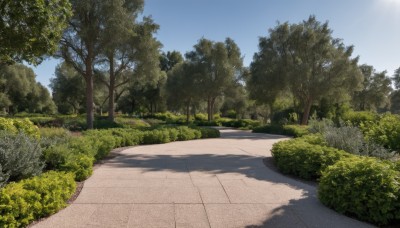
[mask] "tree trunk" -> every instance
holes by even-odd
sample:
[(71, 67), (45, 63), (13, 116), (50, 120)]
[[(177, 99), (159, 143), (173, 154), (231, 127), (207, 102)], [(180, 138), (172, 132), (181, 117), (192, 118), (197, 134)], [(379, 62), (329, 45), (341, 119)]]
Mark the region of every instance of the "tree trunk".
[[(93, 129), (94, 114), (93, 95), (93, 79), (91, 63), (90, 63), (90, 67), (86, 66), (87, 71), (86, 78), (86, 106), (87, 118), (86, 116), (87, 128), (89, 129)], [(87, 61), (90, 62), (91, 62), (92, 61)]]
[(114, 62), (114, 58), (113, 54), (109, 56), (109, 64), (110, 62), (109, 71), (110, 77), (109, 92), (109, 97), (108, 116), (108, 120), (110, 121), (114, 121), (114, 108), (115, 92), (114, 94), (115, 81)]
[(312, 104), (312, 99), (308, 99), (308, 100), (304, 109), (303, 115), (302, 118), (301, 125), (307, 125), (308, 123), (308, 121), (309, 117)]
[(190, 102), (188, 102), (186, 106), (186, 123), (189, 124), (190, 116)]
[(207, 103), (207, 110), (208, 118), (208, 122), (211, 122), (212, 115), (211, 114), (211, 102), (210, 98), (208, 98)]
[(214, 120), (214, 115), (213, 117), (214, 111), (214, 107), (216, 98), (215, 97), (211, 99), (210, 108), (211, 120)]
[(94, 109), (93, 88), (93, 64), (92, 60), (93, 52), (92, 48), (88, 47), (88, 56), (86, 59), (85, 63), (86, 73), (85, 77), (86, 81), (86, 109), (87, 115), (86, 119), (87, 123), (87, 128), (89, 129), (93, 129), (94, 113)]

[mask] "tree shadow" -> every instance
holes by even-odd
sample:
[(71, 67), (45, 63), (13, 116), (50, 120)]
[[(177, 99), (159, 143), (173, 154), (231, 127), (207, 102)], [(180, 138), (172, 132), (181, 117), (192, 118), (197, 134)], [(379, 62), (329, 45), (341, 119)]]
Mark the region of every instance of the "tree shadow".
[[(264, 182), (269, 182), (275, 184), (283, 184), (292, 189), (301, 190), (303, 195), (299, 198), (290, 200), (282, 206), (274, 208), (261, 224), (250, 225), (246, 227), (372, 227), (371, 225), (343, 216), (324, 206), (318, 200), (315, 185), (310, 184), (288, 177), (265, 165), (260, 157), (245, 155), (225, 154), (227, 155), (207, 154), (160, 155), (144, 154), (123, 154), (107, 161), (105, 165), (108, 167), (119, 168), (139, 168), (144, 172), (169, 171), (173, 173), (191, 173), (195, 172), (210, 175), (230, 174), (237, 175)], [(236, 137), (234, 132), (231, 136), (229, 132), (222, 137)]]

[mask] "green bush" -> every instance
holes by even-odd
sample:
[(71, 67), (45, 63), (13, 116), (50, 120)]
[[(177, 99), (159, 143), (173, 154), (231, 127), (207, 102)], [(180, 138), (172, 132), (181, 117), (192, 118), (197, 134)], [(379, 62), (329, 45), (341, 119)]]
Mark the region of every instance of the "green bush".
[(73, 174), (69, 174), (51, 171), (42, 175), (21, 181), (17, 183), (11, 183), (2, 189), (0, 191), (0, 227), (25, 227), (33, 220), (53, 214), (62, 208), (66, 206), (66, 200), (70, 198), (75, 191), (76, 185)]
[(195, 139), (201, 138), (201, 132), (197, 130), (188, 128), (189, 127), (183, 126), (177, 128), (178, 132), (178, 136), (177, 140), (179, 141), (183, 141)]
[(290, 140), (282, 141), (274, 144), (271, 151), (276, 165), (284, 174), (293, 174), (305, 179), (314, 179), (319, 177), (324, 169), (340, 160), (340, 159), (351, 156), (351, 155), (343, 151), (329, 147), (311, 144), (299, 138)]
[(93, 165), (94, 157), (89, 155), (85, 152), (79, 151), (79, 147), (75, 144), (73, 149), (69, 144), (58, 144), (60, 145), (55, 145), (48, 148), (44, 151), (44, 157), (46, 164), (46, 169), (65, 171), (70, 172), (75, 174), (75, 181), (81, 181), (87, 179), (91, 175), (93, 171)]
[(307, 134), (309, 135), (305, 135), (298, 139), (314, 145), (327, 146), (327, 143), (323, 136), (320, 134)]
[(193, 128), (199, 131), (200, 131), (201, 135), (201, 138), (216, 138), (220, 137), (220, 133), (219, 130), (213, 128), (203, 127), (191, 127)]
[(164, 130), (151, 130), (153, 131), (148, 131), (144, 132), (143, 136), (143, 140), (142, 143), (145, 144), (157, 144), (166, 143), (170, 142), (168, 131)]
[(351, 112), (346, 112), (342, 117), (343, 121), (351, 123), (354, 126), (359, 126), (363, 123), (370, 122), (374, 122), (377, 120), (378, 116), (376, 113), (365, 111), (349, 111)]
[(361, 124), (360, 127), (362, 130), (366, 139), (377, 143), (384, 146), (389, 149), (392, 150), (400, 151), (400, 145), (399, 141), (400, 137), (400, 116), (391, 114), (385, 114), (376, 122), (369, 122)]
[(318, 192), (319, 198), (323, 204), (341, 213), (356, 217), (362, 220), (379, 224), (386, 224), (391, 221), (396, 219), (400, 219), (400, 172), (395, 170), (394, 165), (374, 158), (358, 157), (342, 160), (331, 166), (322, 172)]
[(308, 127), (309, 126), (297, 125), (279, 125), (274, 124), (270, 125), (267, 125), (253, 128), (253, 132), (256, 133), (260, 133), (277, 134), (290, 136), (297, 137), (301, 137), (301, 136), (309, 134)]
[(0, 131), (0, 156), (1, 176), (5, 177), (2, 184), (0, 181), (0, 186), (7, 181), (15, 181), (19, 180), (40, 174), (44, 166), (43, 162), (41, 161), (42, 151), (39, 142), (23, 133), (13, 134), (6, 131)]
[(222, 119), (218, 121), (220, 121), (222, 126), (229, 127), (239, 128), (246, 129), (252, 129), (261, 125), (261, 122), (256, 120), (246, 119)]
[(39, 128), (41, 137), (40, 140), (40, 144), (44, 149), (54, 145), (65, 143), (69, 141), (71, 137), (71, 135), (69, 131), (63, 128)]
[(38, 127), (37, 127), (30, 121), (27, 118), (23, 119), (13, 119), (1, 118), (0, 116), (0, 130), (8, 131), (8, 132), (16, 134), (16, 133), (21, 132), (32, 137), (37, 139), (40, 137), (40, 133)]
[(284, 125), (282, 134), (284, 135), (296, 137), (301, 137), (301, 136), (309, 134), (308, 127), (309, 126), (303, 125)]
[(86, 155), (74, 155), (70, 156), (68, 161), (64, 164), (61, 166), (60, 170), (74, 173), (75, 179), (77, 181), (82, 181), (88, 178), (92, 174), (93, 170), (93, 158)]

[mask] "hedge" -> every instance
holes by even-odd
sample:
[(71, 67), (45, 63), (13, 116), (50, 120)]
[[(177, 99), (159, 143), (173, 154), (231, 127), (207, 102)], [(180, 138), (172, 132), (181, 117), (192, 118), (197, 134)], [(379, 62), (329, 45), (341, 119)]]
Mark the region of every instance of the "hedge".
[(23, 227), (27, 225), (33, 220), (53, 214), (62, 208), (66, 206), (66, 202), (72, 195), (77, 187), (72, 173), (67, 173), (50, 171), (39, 176), (23, 180), (16, 183), (14, 182), (9, 184), (0, 190), (0, 227)]
[(380, 225), (389, 223), (395, 220), (400, 221), (400, 172), (398, 168), (396, 169), (394, 163), (383, 161), (373, 158), (353, 156), (353, 157), (339, 161), (322, 172), (319, 185), (318, 194), (320, 201), (325, 205), (341, 213), (356, 217), (359, 219)]
[(253, 128), (253, 133), (259, 133), (278, 134), (283, 135), (296, 137), (300, 137), (309, 134), (308, 127), (309, 126), (301, 125), (279, 125), (274, 124), (270, 125), (267, 125)]
[(335, 163), (343, 158), (353, 156), (345, 152), (331, 147), (312, 144), (301, 138), (283, 141), (274, 144), (272, 150), (271, 150), (274, 161), (280, 171), (286, 174), (292, 174), (305, 179), (315, 179), (320, 177), (322, 171), (327, 167)]
[[(206, 138), (219, 137), (219, 131), (216, 129), (195, 127), (191, 128), (184, 126), (178, 127), (161, 127), (153, 130), (141, 131), (133, 129), (117, 128), (101, 130), (90, 130), (83, 132), (83, 137), (73, 138), (63, 143), (50, 146), (44, 150), (44, 158), (46, 162), (46, 167), (50, 169), (71, 172), (75, 174), (75, 178), (78, 182), (86, 179), (93, 173), (93, 162), (105, 158), (113, 148), (143, 144), (155, 144), (166, 143), (179, 140), (179, 141)], [(60, 131), (54, 131), (55, 134), (60, 134)]]

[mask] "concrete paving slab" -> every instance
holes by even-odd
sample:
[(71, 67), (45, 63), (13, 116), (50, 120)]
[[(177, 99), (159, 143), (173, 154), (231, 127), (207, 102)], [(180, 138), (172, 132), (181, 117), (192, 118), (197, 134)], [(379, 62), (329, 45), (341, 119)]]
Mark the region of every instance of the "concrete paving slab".
[(150, 187), (147, 188), (143, 187), (138, 187), (136, 188), (105, 188), (105, 195), (103, 201), (105, 203), (154, 203), (158, 204), (175, 203), (201, 203), (201, 198), (197, 188), (193, 187)]
[(183, 178), (161, 179), (157, 178), (135, 179), (93, 179), (91, 178), (85, 182), (85, 188), (123, 188), (146, 187), (180, 187), (178, 188), (192, 187), (194, 186), (191, 180), (186, 178), (182, 179)]
[(98, 208), (102, 205), (90, 204), (73, 204), (58, 212), (57, 214), (53, 215), (48, 219), (42, 221), (34, 225), (35, 228), (52, 228), (56, 227), (59, 228), (82, 227), (86, 227), (86, 224), (89, 220), (91, 216), (96, 210)]
[(203, 204), (175, 204), (175, 211), (176, 227), (179, 228), (209, 228), (210, 226), (205, 209)]
[(193, 183), (194, 186), (201, 187), (217, 187), (221, 186), (220, 182), (216, 176), (213, 176), (208, 178), (196, 177), (192, 177), (191, 179)]
[(175, 224), (174, 205), (172, 204), (135, 204), (132, 209), (127, 227), (131, 227), (133, 228), (138, 227), (142, 228), (146, 227), (150, 228), (157, 227), (157, 228), (162, 227), (168, 228), (169, 227), (174, 228)]
[(237, 227), (277, 227), (288, 228), (286, 227), (306, 228), (307, 226), (300, 221), (294, 214), (289, 211), (276, 210), (280, 205), (262, 204), (206, 204), (205, 206), (211, 226), (214, 228)]
[(220, 187), (198, 187), (203, 203), (230, 203), (229, 199), (222, 186), (218, 186)]
[(95, 210), (93, 214), (90, 217), (86, 224), (86, 227), (95, 227), (114, 228), (127, 227), (130, 214), (134, 204), (103, 204)]

